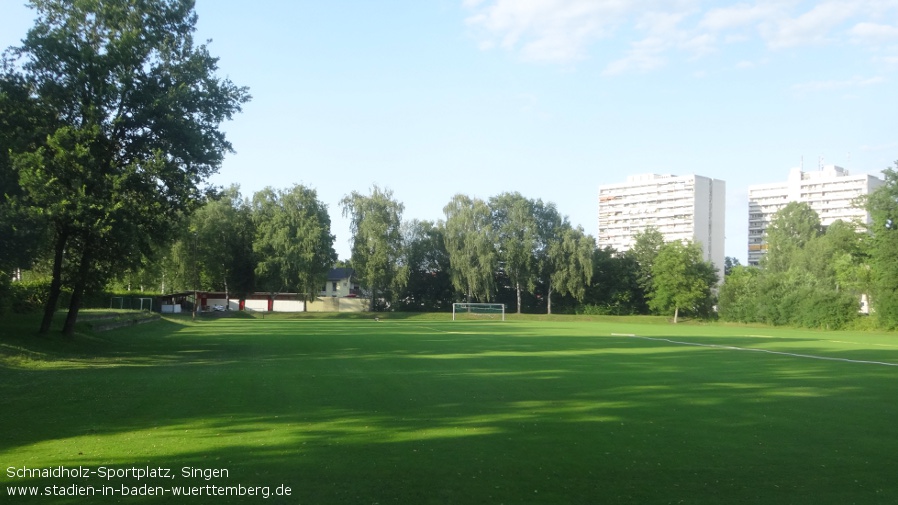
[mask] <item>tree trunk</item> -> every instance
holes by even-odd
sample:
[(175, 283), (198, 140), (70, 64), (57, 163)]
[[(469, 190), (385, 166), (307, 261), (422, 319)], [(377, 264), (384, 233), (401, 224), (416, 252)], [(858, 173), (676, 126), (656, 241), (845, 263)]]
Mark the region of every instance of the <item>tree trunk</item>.
[(54, 253), (54, 259), (50, 289), (48, 298), (44, 308), (44, 314), (40, 328), (38, 333), (45, 334), (49, 331), (52, 324), (52, 320), (56, 310), (61, 291), (62, 281), (61, 276), (65, 247), (68, 237), (68, 230), (60, 230), (57, 238)]
[(678, 312), (679, 308), (677, 307), (675, 307), (674, 324), (676, 324), (678, 320)]
[(547, 314), (551, 314), (551, 303), (552, 287), (551, 282), (548, 283), (547, 298)]
[(92, 259), (90, 252), (91, 248), (91, 243), (89, 239), (85, 239), (84, 249), (78, 269), (77, 276), (75, 281), (67, 315), (63, 328), (62, 334), (67, 337), (73, 337), (78, 314), (81, 306), (88, 279), (90, 272), (90, 263)]
[(520, 283), (516, 283), (517, 303), (517, 314), (521, 314), (521, 290)]

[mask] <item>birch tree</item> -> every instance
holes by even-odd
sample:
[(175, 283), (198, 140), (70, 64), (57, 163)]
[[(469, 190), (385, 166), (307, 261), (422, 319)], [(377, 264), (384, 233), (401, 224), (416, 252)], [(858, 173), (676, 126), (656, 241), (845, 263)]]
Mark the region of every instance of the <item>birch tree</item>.
[(535, 215), (534, 204), (519, 193), (503, 193), (490, 199), (489, 205), (492, 212), (492, 222), (497, 243), (497, 256), (500, 266), (504, 270), (516, 293), (517, 314), (521, 314), (521, 294), (524, 289), (531, 292), (535, 289), (537, 273), (537, 261), (536, 257), (539, 240), (538, 224)]
[(548, 245), (548, 266), (547, 313), (552, 314), (552, 296), (553, 292), (564, 295), (570, 295), (580, 302), (585, 298), (586, 290), (592, 281), (593, 271), (593, 254), (595, 247), (595, 241), (591, 236), (586, 235), (582, 227), (573, 227), (565, 220), (554, 238)]
[(408, 269), (401, 264), (403, 239), (401, 231), (403, 204), (394, 199), (392, 190), (380, 188), (375, 184), (367, 196), (354, 191), (341, 200), (344, 216), (350, 217), (350, 227), (352, 235), (352, 264), (361, 283), (367, 287), (370, 295), (370, 310), (375, 310), (375, 302), (379, 297), (390, 298), (407, 282)]
[(443, 209), (446, 217), (445, 244), (450, 259), (452, 284), (457, 290), (465, 295), (467, 301), (490, 301), (495, 289), (495, 275), (498, 265), (498, 258), (495, 246), (496, 241), (494, 236), (490, 209), (487, 202), (458, 193)]
[(253, 196), (253, 222), (256, 230), (253, 248), (258, 262), (255, 271), (257, 284), (270, 293), (294, 291), (303, 295), (307, 300), (314, 299), (327, 280), (327, 274), (337, 260), (337, 255), (333, 247), (334, 237), (331, 233), (331, 221), (325, 204), (318, 200), (316, 191), (301, 185), (295, 185), (289, 191), (266, 188)]

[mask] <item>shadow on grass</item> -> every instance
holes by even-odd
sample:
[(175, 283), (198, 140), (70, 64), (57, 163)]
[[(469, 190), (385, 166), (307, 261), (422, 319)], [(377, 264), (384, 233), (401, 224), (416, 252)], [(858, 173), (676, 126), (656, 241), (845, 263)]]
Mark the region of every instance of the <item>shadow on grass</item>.
[[(584, 337), (582, 328), (555, 328), (550, 337), (531, 327), (439, 326), (315, 323), (301, 324), (267, 321), (170, 322), (111, 334), (103, 352), (92, 358), (83, 355), (0, 368), (0, 449), (8, 466), (48, 467), (53, 465), (184, 467), (227, 468), (230, 476), (212, 483), (227, 486), (291, 486), (291, 498), (269, 498), (270, 503), (708, 503), (890, 503), (898, 499), (893, 481), (898, 443), (892, 435), (897, 370), (882, 367), (806, 360), (619, 337)], [(844, 352), (797, 339), (765, 339), (766, 345), (795, 346), (821, 353)], [(207, 484), (203, 479), (150, 480), (151, 485)], [(47, 486), (45, 479), (3, 479), (4, 484)], [(759, 345), (759, 339), (732, 337), (730, 345)], [(142, 503), (170, 503), (170, 497), (135, 499)], [(61, 499), (53, 503), (85, 503), (85, 498)], [(215, 498), (215, 502), (244, 503), (246, 499)], [(882, 358), (897, 359), (898, 352), (885, 350)], [(93, 503), (107, 503), (110, 497), (95, 497)], [(714, 337), (695, 337), (695, 341), (714, 342)]]

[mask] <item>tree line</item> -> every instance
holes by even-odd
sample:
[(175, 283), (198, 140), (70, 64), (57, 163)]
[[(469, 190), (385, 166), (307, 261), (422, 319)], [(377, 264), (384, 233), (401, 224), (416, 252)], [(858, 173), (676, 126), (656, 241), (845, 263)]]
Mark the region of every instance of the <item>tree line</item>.
[[(236, 188), (212, 189), (206, 183), (232, 148), (220, 127), (250, 100), (249, 90), (217, 76), (218, 60), (193, 39), (197, 20), (192, 0), (33, 0), (37, 20), (20, 45), (3, 51), (0, 67), (0, 273), (0, 311), (11, 292), (10, 272), (25, 269), (44, 274), (49, 281), (40, 332), (48, 331), (64, 291), (70, 296), (62, 333), (70, 335), (86, 295), (116, 284), (158, 291), (213, 289), (241, 294), (252, 291), (297, 292), (311, 299), (325, 282), (327, 271), (337, 264), (328, 210), (311, 187), (267, 188), (245, 199)], [(446, 310), (453, 301), (497, 301), (519, 312), (656, 313), (713, 317), (718, 273), (693, 243), (664, 243), (658, 230), (644, 229), (629, 252), (596, 248), (594, 239), (563, 217), (553, 204), (507, 192), (485, 200), (457, 194), (445, 205), (443, 221), (402, 220), (403, 206), (389, 190), (375, 186), (367, 193), (351, 192), (339, 204), (352, 225), (352, 256), (349, 263), (370, 295), (373, 309)], [(856, 320), (859, 295), (866, 294), (878, 322), (889, 329), (898, 326), (898, 209), (896, 171), (886, 170), (886, 184), (866, 201), (874, 221), (865, 234), (839, 222), (824, 229), (809, 208), (791, 204), (770, 224), (768, 254), (760, 269), (735, 266), (720, 290), (719, 313), (726, 320), (826, 327), (842, 327)]]
[[(18, 46), (5, 50), (0, 63), (0, 272), (24, 269), (44, 274), (49, 280), (39, 332), (47, 333), (64, 293), (69, 295), (63, 333), (70, 336), (86, 295), (118, 283), (170, 292), (175, 289), (218, 289), (239, 294), (259, 290), (315, 296), (336, 261), (328, 212), (312, 188), (266, 189), (245, 200), (236, 189), (216, 190), (207, 183), (232, 147), (219, 125), (235, 116), (251, 98), (247, 89), (218, 76), (218, 60), (193, 39), (197, 21), (193, 0), (35, 0), (28, 4), (36, 13), (35, 23)], [(594, 240), (559, 214), (554, 205), (508, 192), (485, 201), (459, 194), (444, 207), (445, 221), (401, 220), (403, 208), (389, 190), (375, 187), (367, 194), (352, 192), (341, 201), (342, 212), (350, 218), (353, 237), (351, 264), (374, 303), (406, 310), (440, 310), (457, 300), (508, 301), (517, 311), (570, 310), (577, 304), (608, 306), (621, 313), (684, 303), (682, 297), (645, 291), (647, 284), (629, 284), (633, 277), (624, 272), (625, 257), (594, 249)], [(11, 296), (10, 275), (0, 275), (0, 311)], [(597, 287), (597, 267), (615, 276), (604, 288)]]
[(122, 286), (178, 291), (194, 289), (224, 291), (237, 296), (256, 291), (297, 293), (313, 302), (326, 282), (329, 269), (336, 266), (351, 267), (371, 301), (371, 310), (433, 311), (450, 310), (453, 301), (505, 302), (512, 312), (551, 312), (555, 311), (617, 314), (658, 313), (710, 315), (713, 304), (712, 289), (718, 278), (711, 264), (702, 260), (698, 244), (665, 243), (659, 231), (651, 228), (638, 235), (633, 251), (623, 253), (596, 247), (595, 240), (560, 214), (554, 204), (508, 192), (483, 200), (463, 194), (455, 195), (444, 207), (445, 220), (403, 220), (404, 206), (389, 189), (373, 186), (368, 193), (352, 192), (340, 201), (343, 214), (351, 220), (351, 259), (338, 263), (327, 208), (309, 187), (296, 185), (288, 189), (267, 188), (245, 199), (235, 186), (207, 199), (182, 226), (177, 241), (154, 256), (159, 259), (123, 271), (116, 281)]
[(526, 198), (518, 193), (504, 193), (486, 201), (458, 194), (444, 207), (445, 221), (403, 220), (404, 205), (395, 199), (391, 190), (374, 185), (368, 193), (353, 192), (340, 200), (341, 211), (351, 221), (351, 259), (338, 263), (328, 210), (310, 187), (296, 185), (288, 189), (267, 188), (245, 199), (235, 186), (210, 197), (182, 224), (176, 240), (121, 272), (115, 282), (136, 288), (171, 291), (200, 289), (222, 291), (238, 296), (255, 291), (296, 293), (311, 301), (321, 292), (331, 267), (350, 266), (371, 300), (371, 310), (389, 308), (401, 310), (446, 310), (456, 301), (492, 301), (511, 297), (511, 308), (520, 311), (552, 310), (551, 297), (568, 297), (582, 302), (593, 277), (594, 239), (560, 215), (554, 205)]
[[(711, 289), (718, 279), (712, 265), (702, 260), (698, 244), (664, 243), (660, 232), (651, 228), (638, 235), (634, 250), (624, 253), (596, 247), (594, 238), (562, 216), (554, 204), (508, 192), (483, 200), (466, 195), (455, 195), (444, 208), (445, 220), (402, 220), (404, 207), (389, 190), (374, 185), (368, 193), (353, 192), (341, 199), (342, 212), (351, 220), (351, 260), (337, 261), (328, 207), (317, 198), (316, 190), (297, 184), (289, 189), (266, 188), (245, 198), (236, 186), (208, 195), (189, 215), (168, 224), (175, 230), (170, 240), (152, 241), (117, 260), (118, 270), (109, 270), (108, 288), (158, 293), (198, 290), (223, 291), (236, 298), (251, 292), (295, 293), (312, 302), (325, 284), (329, 270), (337, 266), (351, 267), (372, 302), (371, 310), (432, 311), (450, 310), (455, 301), (488, 301), (506, 303), (511, 312), (620, 314), (661, 313), (708, 316), (713, 302)], [(49, 251), (29, 268), (46, 271), (53, 270)], [(72, 285), (65, 275), (59, 282)]]
[(856, 204), (865, 206), (870, 215), (870, 225), (837, 221), (824, 228), (818, 214), (806, 203), (791, 202), (773, 216), (766, 233), (767, 251), (759, 267), (733, 266), (719, 294), (719, 313), (721, 318), (728, 321), (838, 329), (856, 324), (858, 319), (866, 316), (860, 311), (862, 299), (866, 301), (866, 313), (875, 325), (889, 329), (898, 327), (898, 188), (898, 171), (886, 168), (884, 185)]

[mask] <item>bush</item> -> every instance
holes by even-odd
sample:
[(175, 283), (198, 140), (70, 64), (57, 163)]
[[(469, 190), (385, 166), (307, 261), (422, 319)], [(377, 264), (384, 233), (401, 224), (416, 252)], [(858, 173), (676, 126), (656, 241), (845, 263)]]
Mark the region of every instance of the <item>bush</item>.
[(810, 328), (818, 328), (835, 330), (845, 328), (852, 324), (859, 316), (859, 300), (853, 295), (842, 292), (835, 292), (813, 291), (807, 293), (797, 306), (798, 311), (795, 324)]
[[(0, 314), (5, 308), (15, 313), (24, 314), (35, 312), (42, 310), (49, 298), (50, 288), (50, 280), (40, 280), (38, 281), (25, 281), (8, 283), (8, 296), (4, 296), (6, 307), (0, 307)], [(63, 290), (59, 299), (59, 305), (66, 306), (70, 298), (70, 292)]]
[(577, 307), (575, 314), (580, 315), (598, 316), (611, 315), (633, 315), (637, 313), (633, 308), (627, 305), (613, 304), (585, 304)]
[(9, 313), (11, 310), (11, 282), (8, 276), (4, 273), (0, 272), (0, 316)]

